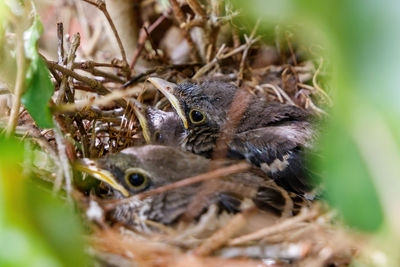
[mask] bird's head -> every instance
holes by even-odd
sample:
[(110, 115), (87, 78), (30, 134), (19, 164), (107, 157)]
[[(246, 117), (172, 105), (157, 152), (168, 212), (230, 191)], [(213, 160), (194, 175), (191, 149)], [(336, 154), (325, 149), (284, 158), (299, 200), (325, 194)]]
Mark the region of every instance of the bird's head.
[(206, 171), (209, 163), (207, 159), (188, 153), (172, 147), (151, 145), (127, 148), (116, 154), (110, 154), (102, 158), (96, 160), (84, 159), (75, 164), (76, 169), (88, 173), (94, 177), (104, 182), (113, 189), (121, 193), (125, 197), (162, 186)]
[(135, 114), (138, 119), (142, 129), (142, 133), (145, 140), (147, 144), (174, 146), (179, 145), (185, 131), (181, 120), (178, 115), (174, 112), (167, 112), (141, 103), (135, 99), (128, 99), (132, 103)]
[(237, 90), (237, 87), (228, 83), (216, 81), (205, 82), (201, 84), (188, 83), (177, 85), (158, 78), (149, 78), (149, 81), (163, 93), (167, 98), (176, 111), (177, 114), (182, 121), (185, 128), (191, 130), (200, 127), (204, 129), (207, 128), (218, 130), (225, 122), (232, 102)]

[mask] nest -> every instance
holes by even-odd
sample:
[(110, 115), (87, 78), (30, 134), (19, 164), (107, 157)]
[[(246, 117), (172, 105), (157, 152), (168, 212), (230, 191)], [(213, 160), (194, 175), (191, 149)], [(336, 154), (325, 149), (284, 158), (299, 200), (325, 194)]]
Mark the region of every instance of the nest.
[[(343, 228), (332, 223), (335, 214), (318, 201), (303, 209), (295, 216), (279, 216), (250, 207), (237, 214), (218, 213), (212, 205), (199, 220), (167, 226), (145, 221), (154, 231), (143, 228), (130, 229), (120, 224), (110, 224), (107, 220), (107, 204), (89, 192), (93, 185), (72, 177), (70, 163), (79, 158), (98, 158), (109, 153), (115, 153), (127, 147), (142, 145), (144, 141), (139, 124), (127, 98), (134, 98), (149, 105), (165, 109), (170, 108), (162, 96), (146, 79), (150, 77), (158, 77), (177, 83), (190, 80), (197, 82), (209, 79), (218, 79), (232, 82), (266, 101), (275, 101), (292, 104), (308, 110), (321, 119), (331, 103), (328, 93), (323, 89), (327, 73), (323, 58), (310, 47), (297, 45), (292, 31), (285, 28), (271, 42), (263, 41), (257, 31), (258, 23), (247, 34), (232, 21), (238, 13), (216, 0), (205, 6), (194, 0), (181, 3), (175, 0), (169, 0), (170, 6), (165, 8), (156, 1), (140, 1), (132, 10), (136, 15), (121, 13), (123, 3), (119, 1), (110, 1), (107, 7), (104, 1), (85, 0), (70, 2), (61, 9), (69, 14), (69, 25), (57, 24), (56, 30), (54, 19), (62, 15), (57, 10), (63, 3), (56, 1), (48, 10), (44, 20), (46, 31), (42, 45), (42, 55), (49, 67), (56, 90), (52, 104), (58, 131), (42, 130), (36, 127), (27, 112), (23, 112), (17, 130), (29, 134), (59, 168), (36, 165), (36, 172), (53, 185), (55, 191), (64, 190), (76, 203), (88, 228), (89, 252), (100, 264), (122, 266), (135, 264), (143, 266), (258, 266), (262, 264), (270, 266), (285, 266), (291, 263), (302, 266), (347, 265), (355, 253), (354, 245)], [(49, 43), (58, 44), (57, 60), (54, 51), (50, 49)], [(134, 42), (136, 46), (128, 48), (126, 44)]]

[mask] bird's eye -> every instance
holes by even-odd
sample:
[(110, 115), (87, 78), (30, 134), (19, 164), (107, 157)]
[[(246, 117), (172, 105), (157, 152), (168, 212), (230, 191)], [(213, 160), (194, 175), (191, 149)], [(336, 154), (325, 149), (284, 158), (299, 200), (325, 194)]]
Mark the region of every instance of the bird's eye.
[(145, 189), (149, 186), (150, 182), (149, 177), (147, 174), (140, 170), (135, 168), (131, 169), (127, 169), (125, 176), (125, 180), (128, 186), (132, 189), (136, 191), (140, 191)]
[(194, 124), (200, 124), (205, 122), (206, 118), (205, 114), (201, 111), (196, 109), (192, 109), (189, 114), (190, 121)]
[(161, 133), (157, 131), (156, 133), (155, 131), (155, 141), (159, 141), (162, 137)]

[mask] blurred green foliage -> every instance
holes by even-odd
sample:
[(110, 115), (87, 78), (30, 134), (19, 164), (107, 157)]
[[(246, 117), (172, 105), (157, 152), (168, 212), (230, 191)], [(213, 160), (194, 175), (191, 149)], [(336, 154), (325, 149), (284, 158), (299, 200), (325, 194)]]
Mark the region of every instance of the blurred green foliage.
[(326, 51), (325, 58), (332, 64), (332, 79), (330, 83), (334, 89), (334, 101), (335, 105), (326, 121), (321, 137), (321, 154), (314, 162), (314, 168), (323, 175), (327, 200), (339, 210), (348, 224), (362, 230), (370, 231), (379, 229), (385, 219), (395, 229), (400, 230), (400, 222), (394, 213), (400, 201), (398, 194), (394, 188), (400, 188), (400, 137), (398, 124), (400, 112), (398, 101), (400, 97), (399, 85), (400, 78), (398, 74), (400, 53), (400, 34), (398, 30), (400, 23), (400, 2), (393, 0), (374, 1), (370, 0), (328, 0), (324, 1), (314, 0), (251, 0), (247, 1), (231, 0), (242, 12), (242, 19), (255, 23), (256, 18), (263, 18), (262, 24), (264, 29), (269, 29), (278, 23), (282, 25), (295, 25), (302, 30), (295, 33), (304, 45), (322, 44)]
[[(0, 135), (0, 266), (80, 266), (88, 264), (88, 259), (85, 253), (85, 244), (81, 225), (77, 213), (71, 203), (38, 186), (30, 173), (33, 154), (30, 147), (27, 143), (13, 139), (7, 139)], [(2, 59), (0, 66), (0, 75), (3, 81), (12, 91), (15, 76), (9, 73), (16, 73), (15, 54), (15, 45), (10, 45), (11, 41), (17, 42), (23, 38), (7, 39), (5, 35), (6, 31), (24, 32), (25, 60), (28, 66), (25, 77), (25, 94), (22, 99), (25, 106), (35, 120), (38, 126), (44, 128), (53, 126), (52, 119), (48, 104), (54, 90), (46, 64), (39, 56), (37, 48), (37, 42), (43, 29), (42, 25), (31, 1), (0, 0), (0, 55)]]
[(81, 266), (88, 263), (84, 248), (83, 232), (76, 212), (69, 203), (53, 195), (48, 191), (40, 188), (30, 179), (29, 166), (24, 166), (24, 162), (30, 153), (25, 146), (16, 140), (0, 137), (0, 266)]

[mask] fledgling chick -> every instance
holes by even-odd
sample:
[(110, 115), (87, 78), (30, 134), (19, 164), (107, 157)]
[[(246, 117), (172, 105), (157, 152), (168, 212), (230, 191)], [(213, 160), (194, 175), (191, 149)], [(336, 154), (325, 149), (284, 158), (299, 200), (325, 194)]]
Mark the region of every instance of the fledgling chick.
[[(246, 103), (235, 102), (236, 107), (231, 107), (234, 99), (239, 89), (230, 83), (215, 81), (198, 84), (189, 83), (177, 85), (157, 78), (148, 79), (166, 96), (176, 111), (176, 115), (169, 115), (170, 121), (180, 120), (182, 124), (176, 122), (166, 124), (160, 128), (162, 136), (178, 136), (180, 137), (170, 144), (181, 146), (184, 150), (210, 158), (216, 147), (216, 142), (225, 133), (227, 124), (233, 109), (238, 108), (244, 108), (242, 116), (236, 125), (231, 139), (227, 141), (227, 157), (235, 159), (245, 159), (261, 169), (279, 185), (287, 190), (296, 194), (303, 195), (312, 189), (311, 183), (304, 161), (304, 154), (306, 150), (310, 149), (315, 138), (315, 133), (310, 114), (304, 110), (295, 106), (273, 102), (267, 102), (252, 95), (247, 95)], [(150, 117), (148, 121), (149, 125), (155, 124)]]
[[(96, 160), (90, 160), (86, 159), (76, 165), (77, 169), (89, 173), (112, 187), (112, 198), (119, 199), (130, 196), (210, 171), (211, 160), (173, 147), (152, 145), (145, 146), (128, 148), (116, 154), (111, 154)], [(261, 209), (281, 211), (285, 205), (285, 199), (280, 188), (260, 170), (256, 168), (252, 168), (246, 171), (225, 176), (214, 180), (217, 186), (207, 196), (205, 203), (201, 203), (203, 211), (212, 204), (217, 204), (221, 209), (233, 212), (239, 211), (242, 201), (251, 199)], [(157, 221), (163, 224), (171, 224), (178, 221), (185, 212), (188, 206), (195, 198), (203, 182), (193, 184), (150, 196), (142, 201), (135, 199), (130, 200), (131, 202), (118, 205), (112, 213), (113, 220), (130, 225), (135, 224), (136, 219)], [(218, 161), (218, 166), (224, 166), (238, 162), (230, 160)]]

